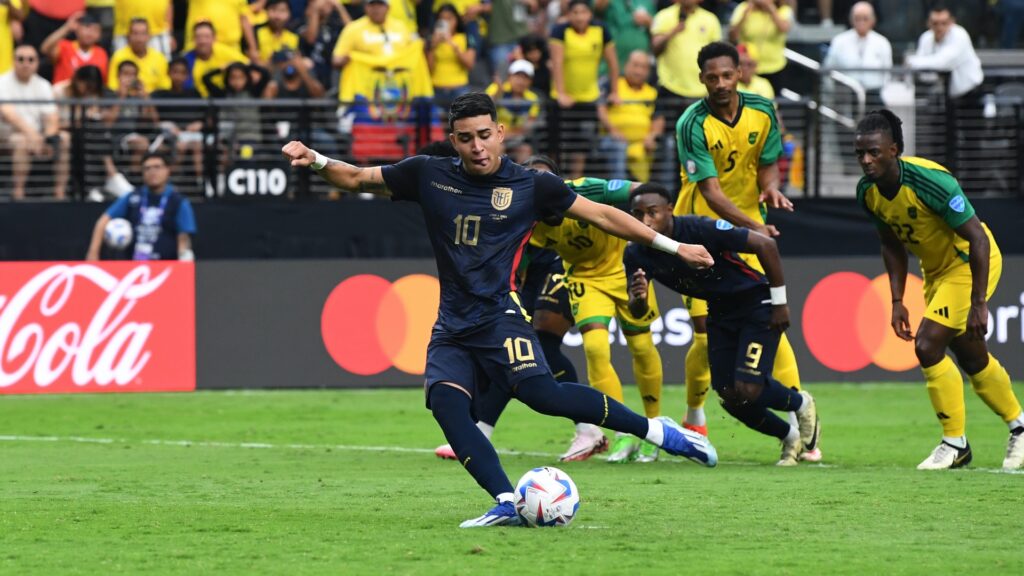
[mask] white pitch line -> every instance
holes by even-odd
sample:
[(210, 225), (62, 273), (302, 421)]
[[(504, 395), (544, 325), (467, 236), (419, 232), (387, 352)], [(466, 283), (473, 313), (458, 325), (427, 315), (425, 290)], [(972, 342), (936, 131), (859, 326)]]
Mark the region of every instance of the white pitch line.
[[(94, 444), (141, 444), (161, 446), (257, 449), (328, 450), (367, 452), (383, 452), (433, 454), (434, 449), (393, 446), (340, 445), (336, 444), (300, 444), (296, 443), (278, 444), (258, 442), (239, 442), (145, 439), (138, 440), (71, 436), (0, 435), (0, 442), (60, 442)], [(541, 452), (497, 449), (498, 454), (510, 456), (527, 456), (543, 458), (558, 458), (560, 454)], [(954, 473), (975, 472), (1015, 475), (1024, 475), (1024, 469), (1012, 470), (1004, 470), (1000, 468), (967, 468), (953, 471)], [(844, 467), (833, 464), (814, 463), (802, 465), (801, 468), (838, 469)], [(726, 461), (722, 463), (734, 466), (768, 466), (762, 462), (740, 461)], [(886, 469), (900, 469), (898, 466), (865, 467), (867, 468)], [(672, 460), (678, 463), (683, 463), (682, 459)]]

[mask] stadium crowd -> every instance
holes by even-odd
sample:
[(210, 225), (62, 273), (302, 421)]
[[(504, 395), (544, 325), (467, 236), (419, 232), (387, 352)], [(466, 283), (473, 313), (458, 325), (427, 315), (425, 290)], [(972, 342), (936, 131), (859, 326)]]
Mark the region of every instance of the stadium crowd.
[[(876, 30), (876, 7), (894, 22), (908, 17), (882, 2), (765, 0), (349, 0), (0, 0), (0, 89), (0, 153), (9, 156), (10, 198), (22, 200), (33, 162), (49, 164), (54, 198), (64, 199), (69, 179), (70, 132), (75, 125), (91, 128), (84, 150), (87, 165), (101, 167), (85, 188), (103, 187), (111, 195), (125, 194), (141, 176), (141, 160), (146, 151), (166, 151), (173, 157), (176, 173), (202, 179), (211, 115), (188, 100), (211, 98), (231, 100), (215, 120), (223, 158), (253, 158), (253, 149), (270, 149), (296, 135), (300, 121), (296, 107), (276, 109), (259, 101), (294, 99), (338, 100), (341, 120), (316, 121), (311, 140), (326, 153), (346, 154), (354, 125), (384, 125), (426, 114), (440, 127), (449, 101), (470, 90), (484, 90), (498, 102), (500, 118), (510, 129), (509, 153), (520, 162), (536, 151), (538, 126), (557, 120), (567, 175), (578, 178), (595, 158), (606, 177), (648, 181), (655, 158), (676, 158), (671, 128), (688, 105), (706, 94), (696, 68), (696, 52), (709, 42), (725, 38), (741, 46), (744, 76), (741, 88), (771, 98), (794, 81), (784, 51), (798, 18), (836, 33), (823, 57), (826, 67), (888, 70), (897, 59), (889, 40)], [(971, 42), (985, 31), (968, 32), (956, 22), (966, 3), (938, 5), (911, 1), (922, 20), (907, 25), (922, 33), (904, 61), (909, 67), (952, 70), (953, 96), (976, 104), (983, 72)], [(1020, 2), (1000, 0), (1000, 46), (1015, 47), (1024, 18)], [(876, 104), (886, 74), (861, 70), (852, 74)], [(81, 112), (61, 103), (70, 99), (92, 100)], [(848, 12), (851, 29), (842, 32), (832, 22)]]

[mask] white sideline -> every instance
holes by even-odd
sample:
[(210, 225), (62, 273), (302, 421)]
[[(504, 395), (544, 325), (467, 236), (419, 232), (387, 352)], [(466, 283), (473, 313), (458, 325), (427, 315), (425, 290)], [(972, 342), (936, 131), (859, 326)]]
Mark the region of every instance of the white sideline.
[[(94, 444), (140, 444), (161, 446), (260, 449), (333, 450), (344, 451), (413, 453), (433, 455), (435, 449), (392, 446), (372, 446), (292, 443), (282, 444), (255, 442), (233, 442), (149, 439), (132, 440), (128, 439), (65, 436), (0, 435), (0, 442), (60, 442)], [(512, 456), (527, 456), (557, 459), (561, 454), (541, 452), (506, 450), (498, 449), (498, 454)], [(998, 468), (965, 468), (954, 472), (978, 472), (1017, 475), (1024, 475), (1024, 469), (1009, 471)], [(769, 463), (744, 461), (724, 461), (723, 464), (743, 466), (773, 466)], [(843, 467), (833, 464), (818, 464), (804, 463), (799, 468), (811, 468), (826, 469)], [(879, 469), (886, 468), (900, 468), (896, 466), (876, 466), (867, 468)], [(673, 459), (672, 461), (683, 463), (683, 459)]]

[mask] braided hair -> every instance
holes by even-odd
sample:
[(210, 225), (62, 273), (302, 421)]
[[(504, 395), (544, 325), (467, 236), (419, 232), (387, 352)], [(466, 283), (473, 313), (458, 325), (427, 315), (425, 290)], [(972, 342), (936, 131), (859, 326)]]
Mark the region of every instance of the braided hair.
[(897, 155), (902, 154), (904, 150), (904, 140), (902, 128), (902, 121), (891, 111), (887, 109), (878, 109), (870, 112), (859, 122), (856, 128), (856, 134), (866, 134), (876, 132), (881, 132), (889, 135), (897, 147)]

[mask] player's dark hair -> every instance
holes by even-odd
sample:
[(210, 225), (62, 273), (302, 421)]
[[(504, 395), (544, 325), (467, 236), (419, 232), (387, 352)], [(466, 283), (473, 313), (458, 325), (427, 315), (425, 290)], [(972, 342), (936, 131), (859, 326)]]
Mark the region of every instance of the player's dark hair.
[(146, 152), (143, 156), (141, 160), (140, 165), (145, 163), (149, 159), (157, 158), (163, 162), (165, 166), (170, 166), (171, 163), (167, 155), (160, 152), (155, 151), (151, 152)]
[(675, 202), (672, 194), (667, 188), (660, 184), (652, 182), (642, 184), (633, 190), (629, 195), (629, 203), (632, 204), (636, 197), (646, 194), (655, 194), (663, 197), (670, 206)]
[(869, 112), (858, 124), (856, 128), (856, 134), (867, 134), (875, 132), (881, 132), (887, 134), (897, 146), (897, 150), (898, 154), (902, 154), (904, 150), (904, 139), (902, 129), (902, 122), (894, 113), (887, 109), (877, 109)]
[(591, 5), (589, 0), (570, 0), (568, 5), (567, 10), (572, 10), (573, 7), (579, 4), (585, 5), (589, 9), (593, 12), (593, 8)]
[(471, 92), (459, 96), (452, 102), (449, 112), (449, 128), (454, 131), (454, 124), (457, 120), (485, 115), (489, 115), (491, 119), (496, 121), (497, 115), (495, 105), (490, 96), (483, 92)]
[(548, 156), (537, 154), (528, 158), (524, 165), (528, 168), (532, 168), (538, 164), (546, 166), (550, 172), (557, 176), (560, 176), (560, 168), (556, 162)]
[(422, 155), (444, 157), (455, 157), (458, 155), (454, 147), (449, 140), (443, 140), (433, 141), (428, 143), (417, 150), (417, 154)]
[(735, 66), (739, 67), (739, 55), (737, 49), (730, 43), (718, 41), (707, 44), (699, 51), (697, 58), (698, 67), (703, 72), (706, 63), (710, 60), (721, 57), (729, 57), (733, 62)]

